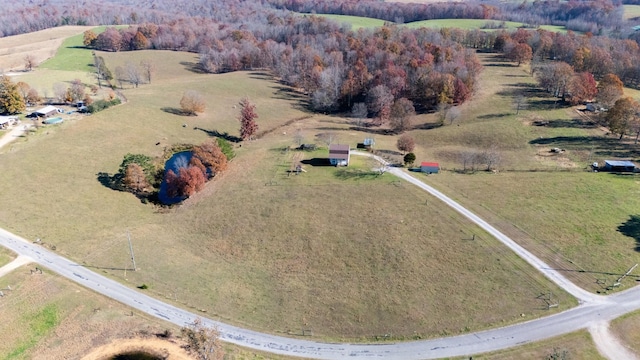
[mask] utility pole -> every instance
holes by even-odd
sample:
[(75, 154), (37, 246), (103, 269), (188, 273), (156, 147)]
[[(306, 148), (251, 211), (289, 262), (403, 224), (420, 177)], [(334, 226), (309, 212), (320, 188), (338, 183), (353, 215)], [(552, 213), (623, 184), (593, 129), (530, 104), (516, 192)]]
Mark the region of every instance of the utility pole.
[(127, 235), (129, 244), (131, 258), (133, 266), (133, 270), (136, 271), (137, 271), (134, 254), (131, 241), (130, 235), (129, 231), (127, 231)]

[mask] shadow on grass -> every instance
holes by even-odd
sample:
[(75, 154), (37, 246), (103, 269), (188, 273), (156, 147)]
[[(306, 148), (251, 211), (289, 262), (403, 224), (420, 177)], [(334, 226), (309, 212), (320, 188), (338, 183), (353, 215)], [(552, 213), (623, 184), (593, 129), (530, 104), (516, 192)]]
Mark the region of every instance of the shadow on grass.
[(340, 179), (345, 180), (353, 179), (358, 180), (370, 179), (374, 179), (380, 176), (381, 174), (380, 172), (358, 169), (341, 168), (335, 172), (335, 176)]
[(161, 108), (161, 110), (167, 113), (180, 116), (192, 116), (190, 113), (186, 112), (181, 109), (172, 107), (165, 107)]
[(202, 69), (199, 64), (198, 64), (194, 62), (183, 61), (179, 63), (179, 64), (184, 66), (186, 70), (187, 70), (191, 72), (199, 74), (206, 74), (207, 72)]
[[(623, 273), (616, 273), (600, 271), (580, 270), (574, 269), (552, 268), (546, 268), (546, 270), (554, 270), (560, 272), (573, 272), (584, 273), (593, 274), (604, 275), (617, 276), (621, 276), (625, 274)], [(635, 277), (639, 279), (640, 275), (627, 275), (630, 277)]]
[(97, 178), (98, 181), (104, 186), (110, 189), (118, 191), (123, 191), (119, 184), (121, 183), (121, 177), (118, 173), (111, 175), (108, 173), (104, 172), (100, 172), (96, 174)]
[(329, 159), (327, 158), (313, 158), (311, 159), (306, 159), (301, 161), (302, 165), (303, 164), (314, 166), (332, 166)]
[(514, 115), (516, 114), (512, 113), (499, 113), (497, 114), (487, 114), (478, 116), (477, 119), (484, 119), (501, 118)]
[(569, 128), (590, 129), (597, 128), (598, 125), (594, 122), (590, 121), (584, 121), (577, 119), (568, 120), (564, 119), (553, 120), (540, 122), (534, 122), (533, 125), (538, 126), (542, 126), (552, 128)]
[(222, 133), (216, 130), (209, 130), (198, 127), (194, 127), (194, 130), (199, 130), (204, 132), (208, 135), (213, 137), (222, 138), (230, 142), (237, 143), (238, 143), (243, 140), (241, 138), (237, 136), (231, 135), (227, 132)]
[(640, 252), (640, 215), (631, 215), (627, 221), (618, 226), (617, 230), (624, 235), (632, 238), (636, 240), (636, 246), (635, 250)]
[(629, 158), (640, 157), (640, 149), (635, 145), (623, 142), (615, 138), (591, 136), (558, 136), (560, 137), (542, 138), (532, 140), (528, 143), (535, 145), (542, 145), (574, 150), (592, 150), (593, 154), (604, 157)]

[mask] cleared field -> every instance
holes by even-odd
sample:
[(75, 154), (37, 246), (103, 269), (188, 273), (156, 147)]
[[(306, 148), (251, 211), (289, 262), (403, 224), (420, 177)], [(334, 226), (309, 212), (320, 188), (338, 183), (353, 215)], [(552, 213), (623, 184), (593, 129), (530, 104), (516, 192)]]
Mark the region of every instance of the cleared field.
[(620, 339), (623, 344), (637, 354), (640, 354), (640, 310), (626, 315), (614, 320), (610, 324), (610, 328), (611, 332)]
[[(550, 339), (546, 341), (529, 344), (498, 352), (477, 355), (473, 355), (473, 359), (509, 360), (510, 359), (570, 359), (593, 360), (604, 360), (605, 358), (600, 355), (592, 340), (588, 331), (584, 330), (559, 337)], [(465, 360), (469, 359), (467, 356), (458, 360)]]
[[(81, 32), (80, 34), (66, 38), (62, 44), (57, 50), (54, 57), (42, 63), (39, 67), (45, 69), (69, 71), (78, 71), (91, 72), (93, 63), (92, 50), (84, 47), (83, 40), (83, 35)], [(97, 34), (103, 32), (107, 26), (91, 27), (91, 29)], [(123, 28), (128, 26), (126, 24), (121, 26), (115, 26), (118, 28)]]
[(41, 63), (45, 60), (55, 55), (57, 50), (66, 38), (83, 32), (92, 27), (78, 26), (63, 26), (30, 33), (0, 38), (0, 69), (7, 71), (13, 71), (24, 70), (24, 59), (26, 55), (30, 55), (34, 57), (37, 64)]
[[(207, 310), (213, 317), (265, 331), (296, 334), (310, 329), (317, 338), (346, 339), (405, 339), (460, 333), (510, 323), (548, 314), (544, 300), (536, 297), (551, 290), (561, 301), (560, 311), (576, 304), (495, 241), (423, 193), (388, 176), (371, 176), (368, 163), (357, 159), (348, 170), (306, 165), (307, 174), (286, 176), (297, 154), (281, 150), (292, 144), (296, 127), (303, 131), (306, 142), (320, 142), (316, 135), (333, 131), (350, 144), (360, 141), (364, 134), (342, 130), (349, 127), (346, 119), (317, 116), (279, 128), (290, 120), (305, 117), (304, 98), (264, 74), (253, 72), (206, 75), (191, 72), (196, 55), (173, 52), (103, 54), (110, 67), (152, 55), (159, 69), (152, 84), (124, 90), (128, 103), (29, 138), (26, 142), (14, 144), (14, 152), (3, 154), (0, 173), (25, 185), (14, 191), (0, 190), (0, 201), (17, 205), (0, 211), (2, 225), (29, 238), (38, 236), (64, 254), (122, 280), (122, 271), (128, 264), (126, 232), (130, 230), (140, 271), (126, 273), (131, 286), (147, 284), (150, 292), (186, 306)], [(256, 103), (261, 130), (278, 129), (262, 139), (242, 145), (229, 171), (184, 205), (168, 211), (141, 204), (133, 195), (112, 191), (97, 181), (101, 172), (114, 173), (126, 152), (160, 155), (164, 146), (181, 142), (199, 143), (215, 132), (238, 134), (236, 101), (247, 94)], [(185, 89), (199, 89), (209, 101), (206, 112), (198, 117), (177, 116), (173, 111)], [(307, 159), (326, 157), (326, 153), (302, 155)], [(477, 241), (467, 241), (475, 233)]]
[[(484, 19), (436, 19), (434, 20), (426, 20), (407, 23), (401, 25), (411, 28), (420, 28), (424, 27), (431, 28), (458, 28), (467, 30), (480, 29), (484, 29), (488, 24), (499, 25), (503, 25), (503, 29), (512, 30), (525, 26), (520, 22), (490, 20)], [(314, 14), (314, 15), (328, 18), (343, 23), (351, 24), (353, 30), (357, 30), (361, 28), (371, 28), (383, 26), (386, 21), (378, 19), (365, 17), (343, 15), (325, 14)], [(563, 26), (543, 25), (538, 28), (553, 32), (567, 32)], [(493, 31), (498, 29), (485, 29), (488, 31)]]
[(623, 18), (626, 20), (632, 19), (640, 17), (640, 5), (622, 5), (624, 9)]

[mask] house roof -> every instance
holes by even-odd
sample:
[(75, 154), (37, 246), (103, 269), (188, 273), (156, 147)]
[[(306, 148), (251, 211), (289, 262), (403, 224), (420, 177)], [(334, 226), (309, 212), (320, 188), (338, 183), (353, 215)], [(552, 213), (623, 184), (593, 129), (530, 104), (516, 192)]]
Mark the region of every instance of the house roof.
[(631, 167), (635, 167), (636, 166), (633, 162), (629, 161), (623, 161), (609, 160), (605, 160), (605, 164), (611, 166)]
[(16, 117), (10, 116), (0, 116), (0, 125), (8, 123), (13, 120), (16, 120)]
[(439, 169), (439, 163), (433, 162), (421, 162), (421, 167), (438, 167)]
[(53, 106), (50, 105), (35, 111), (35, 113), (40, 114), (47, 114), (53, 112), (57, 112), (57, 108)]
[(349, 145), (341, 144), (330, 144), (329, 147), (329, 157), (333, 159), (348, 159), (349, 157), (350, 148)]

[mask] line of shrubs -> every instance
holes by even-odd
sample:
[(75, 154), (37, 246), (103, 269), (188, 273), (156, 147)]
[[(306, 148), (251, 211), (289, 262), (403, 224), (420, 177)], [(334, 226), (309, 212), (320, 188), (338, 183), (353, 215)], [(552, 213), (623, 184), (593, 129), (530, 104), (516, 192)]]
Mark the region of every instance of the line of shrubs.
[(91, 113), (95, 113), (116, 105), (120, 104), (121, 100), (117, 97), (112, 100), (108, 101), (109, 100), (99, 100), (95, 101), (90, 105), (87, 108), (88, 112)]

